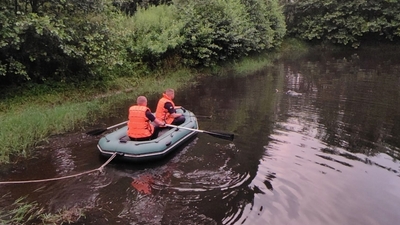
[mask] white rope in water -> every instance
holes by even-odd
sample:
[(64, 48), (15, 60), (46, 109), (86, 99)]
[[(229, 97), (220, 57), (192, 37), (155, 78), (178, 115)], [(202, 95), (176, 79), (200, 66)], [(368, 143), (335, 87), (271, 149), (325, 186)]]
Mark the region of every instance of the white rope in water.
[(0, 182), (0, 186), (2, 184), (16, 184), (31, 183), (35, 183), (51, 181), (60, 180), (75, 177), (91, 173), (97, 171), (98, 171), (102, 172), (104, 167), (109, 163), (111, 162), (111, 160), (115, 158), (117, 154), (118, 153), (114, 153), (103, 165), (96, 169), (91, 170), (84, 172), (72, 175), (54, 178), (44, 179), (34, 180), (16, 181), (10, 181)]

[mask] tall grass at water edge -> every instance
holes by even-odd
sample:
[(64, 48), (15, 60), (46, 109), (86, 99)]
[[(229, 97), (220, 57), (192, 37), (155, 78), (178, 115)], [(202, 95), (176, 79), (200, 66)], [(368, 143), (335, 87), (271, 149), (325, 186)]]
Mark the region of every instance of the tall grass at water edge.
[(12, 111), (4, 113), (0, 116), (1, 131), (0, 134), (0, 162), (8, 162), (10, 155), (15, 154), (26, 156), (28, 148), (35, 145), (50, 135), (62, 133), (67, 131), (75, 129), (80, 126), (80, 123), (84, 122), (89, 116), (91, 112), (98, 110), (99, 104), (95, 102), (73, 103), (66, 103), (54, 107), (38, 106), (31, 106), (26, 108), (22, 111)]
[(44, 209), (40, 207), (37, 202), (32, 202), (28, 203), (26, 200), (26, 197), (20, 197), (13, 203), (0, 210), (0, 224), (20, 225), (27, 224), (58, 224), (73, 223), (77, 221), (84, 216), (85, 208), (73, 207), (68, 209), (64, 208), (59, 210), (55, 213), (44, 213)]

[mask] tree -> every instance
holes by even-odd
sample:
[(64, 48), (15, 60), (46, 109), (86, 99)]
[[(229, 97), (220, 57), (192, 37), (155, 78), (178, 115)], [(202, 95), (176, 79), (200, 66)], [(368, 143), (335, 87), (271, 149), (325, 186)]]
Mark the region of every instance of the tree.
[(35, 83), (63, 82), (72, 83), (88, 80), (104, 79), (95, 71), (118, 63), (118, 53), (122, 49), (116, 43), (115, 39), (119, 37), (113, 33), (112, 28), (107, 24), (113, 19), (113, 12), (107, 1), (87, 1), (71, 0), (67, 1), (47, 0), (7, 0), (0, 3), (1, 12), (0, 17), (0, 80), (2, 85), (19, 85), (30, 82)]
[(301, 1), (296, 1), (286, 4), (285, 9), (286, 20), (288, 27), (288, 34), (302, 39), (314, 41), (320, 40), (324, 42), (329, 42), (358, 47), (361, 41), (371, 38), (375, 39), (385, 39), (390, 40), (399, 39), (400, 35), (400, 5), (398, 0), (371, 0), (367, 1), (363, 0), (350, 1), (338, 0), (303, 0)]

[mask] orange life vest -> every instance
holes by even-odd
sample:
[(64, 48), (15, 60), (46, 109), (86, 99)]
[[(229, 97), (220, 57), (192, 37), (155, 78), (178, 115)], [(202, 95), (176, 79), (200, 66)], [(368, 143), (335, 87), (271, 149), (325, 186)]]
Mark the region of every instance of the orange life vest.
[(175, 105), (173, 101), (164, 93), (163, 92), (163, 96), (158, 102), (155, 114), (155, 117), (160, 120), (163, 121), (168, 124), (171, 124), (174, 119), (168, 111), (168, 110), (164, 108), (165, 103), (170, 102), (175, 109)]
[(134, 105), (129, 108), (129, 114), (128, 129), (127, 133), (129, 137), (136, 138), (143, 138), (151, 136), (154, 131), (154, 127), (146, 116), (146, 111), (151, 109), (145, 106)]

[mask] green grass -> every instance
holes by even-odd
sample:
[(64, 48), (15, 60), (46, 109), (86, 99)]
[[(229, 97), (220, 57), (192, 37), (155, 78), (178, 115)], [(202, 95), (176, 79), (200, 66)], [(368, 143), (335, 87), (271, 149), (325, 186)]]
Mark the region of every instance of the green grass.
[(81, 208), (73, 207), (69, 209), (64, 209), (60, 210), (56, 213), (44, 213), (44, 209), (39, 207), (38, 203), (34, 202), (30, 203), (26, 201), (26, 197), (21, 197), (12, 204), (0, 210), (0, 224), (11, 224), (15, 225), (32, 224), (63, 224), (68, 223), (68, 224), (76, 222), (82, 217), (84, 217), (85, 208)]
[(271, 57), (266, 56), (268, 55), (264, 55), (262, 56), (252, 57), (250, 58), (246, 58), (241, 61), (234, 64), (233, 66), (234, 70), (236, 72), (235, 74), (243, 76), (244, 75), (250, 74), (263, 69), (272, 64)]
[(281, 46), (279, 50), (280, 54), (283, 56), (294, 58), (298, 57), (302, 54), (307, 53), (310, 49), (311, 45), (307, 43), (294, 38), (289, 38), (285, 39)]
[(43, 140), (50, 135), (62, 133), (71, 130), (76, 129), (77, 124), (84, 122), (91, 112), (95, 111), (98, 106), (97, 101), (92, 102), (74, 103), (65, 103), (57, 106), (51, 107), (36, 105), (28, 107), (25, 107), (23, 111), (17, 110), (12, 110), (1, 115), (0, 120), (1, 125), (0, 140), (0, 161), (3, 162), (8, 161), (10, 154), (21, 154), (25, 156), (29, 147), (34, 145)]
[(17, 225), (21, 224), (25, 224), (29, 222), (36, 221), (43, 211), (43, 209), (40, 209), (37, 203), (28, 203), (24, 202), (25, 197), (20, 197), (22, 198), (17, 199), (12, 205), (8, 206), (6, 210), (0, 210), (0, 224), (13, 224)]

